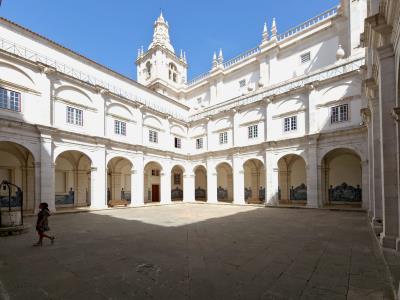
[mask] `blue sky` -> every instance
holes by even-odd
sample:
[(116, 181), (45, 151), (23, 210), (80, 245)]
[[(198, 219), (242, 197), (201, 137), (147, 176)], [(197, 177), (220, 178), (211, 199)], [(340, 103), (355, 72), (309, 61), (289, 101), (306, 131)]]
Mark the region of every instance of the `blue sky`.
[(268, 20), (269, 28), (273, 17), (277, 19), (278, 32), (282, 33), (288, 29), (338, 4), (340, 0), (255, 0), (251, 1), (225, 0), (149, 0), (145, 1), (129, 0), (3, 0), (0, 9), (0, 15), (51, 39), (131, 78), (136, 79), (136, 67), (134, 63), (137, 55), (137, 49), (142, 45), (147, 48), (152, 39), (153, 23), (162, 9), (169, 23), (171, 39), (177, 54), (182, 47), (186, 52), (189, 65), (189, 79), (210, 69), (213, 51), (222, 48), (226, 60), (260, 44), (263, 22)]

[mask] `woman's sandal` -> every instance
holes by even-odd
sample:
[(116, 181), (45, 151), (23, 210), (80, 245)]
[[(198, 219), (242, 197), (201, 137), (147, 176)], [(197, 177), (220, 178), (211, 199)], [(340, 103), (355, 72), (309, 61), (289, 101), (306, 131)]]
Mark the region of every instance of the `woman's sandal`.
[(51, 236), (51, 244), (54, 244), (55, 239), (54, 235), (52, 238)]

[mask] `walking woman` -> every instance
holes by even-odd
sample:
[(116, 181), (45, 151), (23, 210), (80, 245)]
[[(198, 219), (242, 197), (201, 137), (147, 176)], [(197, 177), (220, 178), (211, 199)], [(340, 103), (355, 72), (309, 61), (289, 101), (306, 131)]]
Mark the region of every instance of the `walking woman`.
[(50, 230), (49, 226), (48, 225), (48, 219), (50, 215), (50, 212), (48, 208), (48, 204), (44, 202), (39, 204), (39, 208), (40, 210), (37, 217), (36, 229), (38, 233), (39, 237), (39, 238), (38, 242), (33, 245), (36, 246), (42, 246), (43, 237), (44, 238), (46, 238), (51, 239), (50, 240), (53, 245), (55, 238), (56, 237), (47, 235), (45, 232)]

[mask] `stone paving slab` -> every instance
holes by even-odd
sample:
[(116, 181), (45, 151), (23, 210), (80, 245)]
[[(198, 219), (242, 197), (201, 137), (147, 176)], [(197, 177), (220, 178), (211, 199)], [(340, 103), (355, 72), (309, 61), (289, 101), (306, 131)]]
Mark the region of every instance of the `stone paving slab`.
[[(343, 299), (393, 299), (391, 283), (367, 221), (365, 213), (340, 211), (205, 205), (178, 205), (109, 210), (75, 214), (53, 215), (50, 220), (50, 226), (57, 237), (55, 245), (47, 243), (41, 248), (31, 246), (37, 237), (32, 230), (28, 234), (0, 238), (0, 298), (11, 299)], [(34, 224), (34, 218), (26, 218), (27, 222)]]

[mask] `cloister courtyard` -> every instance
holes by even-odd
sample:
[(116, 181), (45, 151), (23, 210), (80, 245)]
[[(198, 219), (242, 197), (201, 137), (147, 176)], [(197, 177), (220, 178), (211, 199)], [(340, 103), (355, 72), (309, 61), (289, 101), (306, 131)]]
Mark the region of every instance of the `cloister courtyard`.
[[(0, 238), (0, 298), (9, 299), (392, 299), (392, 289), (377, 243), (368, 223), (366, 214), (361, 211), (338, 211), (314, 209), (269, 208), (253, 206), (245, 206), (201, 204), (174, 204), (168, 205), (103, 210), (71, 214), (55, 214), (50, 219), (50, 227), (57, 238), (54, 245), (47, 243), (42, 247), (31, 247), (37, 238), (33, 226), (28, 233)], [(34, 225), (35, 217), (27, 217), (24, 222)]]

